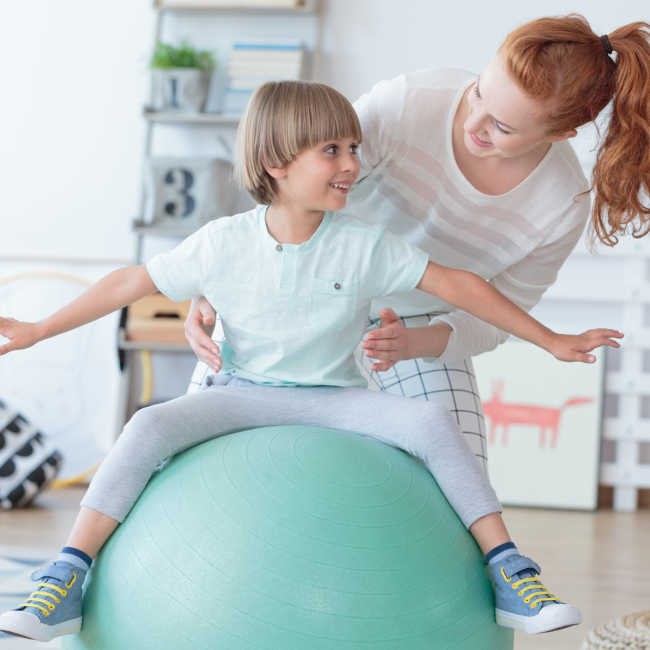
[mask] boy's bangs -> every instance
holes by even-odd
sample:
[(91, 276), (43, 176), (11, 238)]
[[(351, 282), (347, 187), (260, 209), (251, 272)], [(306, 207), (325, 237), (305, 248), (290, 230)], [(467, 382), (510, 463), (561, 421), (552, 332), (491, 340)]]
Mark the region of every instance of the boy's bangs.
[(293, 149), (295, 153), (324, 141), (346, 138), (352, 138), (359, 144), (362, 138), (361, 127), (356, 113), (348, 101), (336, 92), (327, 87), (315, 85), (308, 87), (310, 97), (305, 97), (305, 101), (301, 107), (297, 105), (293, 120), (295, 141)]

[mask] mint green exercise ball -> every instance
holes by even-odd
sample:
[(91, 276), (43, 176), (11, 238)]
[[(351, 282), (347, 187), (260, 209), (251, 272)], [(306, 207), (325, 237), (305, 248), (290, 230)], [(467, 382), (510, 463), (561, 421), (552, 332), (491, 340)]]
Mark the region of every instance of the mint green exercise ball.
[(428, 471), (406, 453), (361, 435), (334, 430), (297, 426), (260, 428), (217, 438), (183, 452), (152, 479), (124, 523), (118, 528), (96, 560), (85, 596), (82, 633), (64, 639), (64, 649), (124, 650), (504, 650), (513, 648), (513, 632), (495, 625), (493, 598), (480, 551), (453, 511)]

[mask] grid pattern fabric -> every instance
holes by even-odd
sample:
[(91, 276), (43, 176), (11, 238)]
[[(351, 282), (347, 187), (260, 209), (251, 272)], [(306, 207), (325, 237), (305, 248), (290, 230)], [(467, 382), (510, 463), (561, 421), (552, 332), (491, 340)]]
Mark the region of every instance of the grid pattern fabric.
[[(455, 362), (443, 362), (436, 358), (412, 359), (398, 362), (386, 372), (378, 372), (370, 370), (372, 362), (359, 347), (355, 356), (364, 376), (368, 381), (370, 390), (380, 390), (407, 397), (439, 402), (455, 415), (459, 433), (462, 433), (469, 447), (487, 473), (487, 449), (484, 417), (472, 362), (470, 358)], [(422, 327), (427, 326), (436, 313), (400, 318), (405, 327)], [(379, 321), (370, 320), (368, 331), (379, 327)]]

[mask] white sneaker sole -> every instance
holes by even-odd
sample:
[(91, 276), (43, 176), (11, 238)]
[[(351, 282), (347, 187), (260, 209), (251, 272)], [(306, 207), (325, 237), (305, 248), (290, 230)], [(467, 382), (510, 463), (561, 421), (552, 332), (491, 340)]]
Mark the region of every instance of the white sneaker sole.
[(45, 624), (40, 621), (37, 616), (28, 612), (11, 610), (0, 615), (0, 631), (10, 634), (27, 638), (39, 641), (49, 641), (56, 637), (67, 634), (80, 632), (82, 619), (81, 617), (62, 622), (58, 624), (50, 625)]
[(581, 623), (581, 616), (580, 612), (576, 607), (565, 604), (552, 604), (543, 607), (537, 615), (533, 616), (527, 616), (517, 615), (500, 609), (496, 609), (496, 621), (498, 625), (523, 631), (529, 634), (537, 634), (557, 630), (579, 624)]

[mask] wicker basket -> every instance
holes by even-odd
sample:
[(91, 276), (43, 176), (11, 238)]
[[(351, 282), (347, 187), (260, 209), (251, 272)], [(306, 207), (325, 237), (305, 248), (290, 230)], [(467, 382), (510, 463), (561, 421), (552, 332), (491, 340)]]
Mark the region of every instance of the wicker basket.
[(582, 650), (650, 650), (650, 610), (624, 616), (601, 625), (591, 630), (583, 644)]

